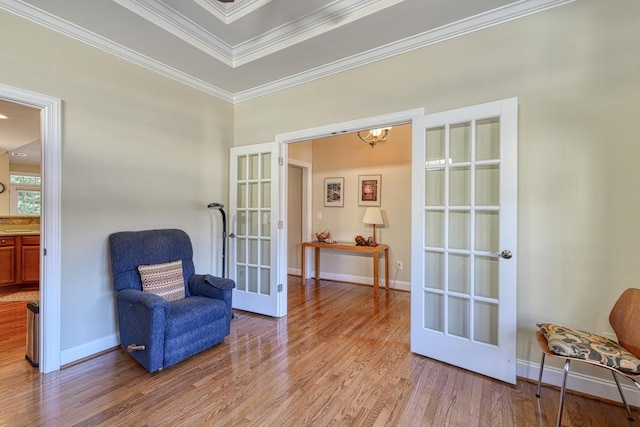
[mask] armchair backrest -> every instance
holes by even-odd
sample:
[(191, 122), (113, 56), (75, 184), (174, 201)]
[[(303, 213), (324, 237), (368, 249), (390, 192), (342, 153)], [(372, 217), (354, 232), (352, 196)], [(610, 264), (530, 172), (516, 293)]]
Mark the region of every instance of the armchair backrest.
[(173, 261), (182, 260), (186, 295), (189, 295), (187, 283), (189, 278), (194, 274), (193, 251), (190, 239), (184, 231), (176, 229), (153, 230), (119, 232), (109, 235), (109, 247), (113, 280), (113, 286), (116, 291), (127, 289), (143, 290), (138, 270), (138, 266), (164, 263)]
[(609, 320), (619, 342), (624, 348), (632, 353), (637, 357), (640, 357), (640, 289), (636, 288), (629, 288), (622, 293), (615, 304), (609, 316)]

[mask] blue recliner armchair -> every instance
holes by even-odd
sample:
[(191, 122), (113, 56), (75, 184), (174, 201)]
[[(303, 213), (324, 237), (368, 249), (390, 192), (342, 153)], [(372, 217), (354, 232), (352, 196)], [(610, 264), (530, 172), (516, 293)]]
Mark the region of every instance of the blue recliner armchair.
[[(114, 288), (117, 293), (117, 310), (121, 345), (142, 365), (151, 373), (175, 364), (222, 341), (229, 334), (232, 315), (232, 289), (236, 286), (232, 280), (194, 273), (193, 252), (190, 239), (184, 231), (175, 229), (129, 232), (118, 232), (109, 236), (109, 245)], [(182, 264), (182, 279), (179, 274), (180, 260)], [(173, 280), (167, 285), (167, 276)], [(163, 293), (170, 287), (171, 293)], [(145, 291), (143, 291), (143, 278), (145, 282)], [(156, 269), (149, 273), (147, 268)], [(183, 284), (184, 292), (178, 287)]]

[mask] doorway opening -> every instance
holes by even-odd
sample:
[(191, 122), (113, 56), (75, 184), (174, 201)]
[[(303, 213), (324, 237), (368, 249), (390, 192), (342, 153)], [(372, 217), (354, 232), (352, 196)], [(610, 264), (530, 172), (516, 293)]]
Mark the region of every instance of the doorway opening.
[(60, 369), (61, 362), (60, 341), (60, 298), (61, 252), (60, 234), (61, 230), (61, 152), (62, 140), (61, 136), (62, 120), (61, 100), (22, 89), (0, 84), (0, 100), (22, 105), (40, 110), (40, 138), (42, 146), (42, 201), (42, 207), (40, 219), (40, 308), (38, 341), (40, 345), (38, 358), (40, 372), (47, 373)]
[[(282, 152), (286, 154), (285, 160), (290, 163), (292, 159), (288, 155), (294, 143), (353, 133), (366, 129), (394, 126), (411, 123), (413, 119), (423, 115), (423, 108), (385, 115), (372, 117), (355, 121), (345, 122), (291, 133), (276, 135), (276, 141), (283, 146)], [(308, 201), (310, 211), (307, 216), (311, 226), (303, 236), (304, 241), (311, 239), (315, 231), (312, 227), (317, 217), (322, 215), (311, 208), (312, 204)], [(280, 191), (285, 199), (284, 206), (290, 205), (286, 178), (281, 185)], [(355, 203), (355, 190), (358, 182), (351, 182), (353, 193), (347, 196), (352, 198), (351, 202)], [(301, 274), (309, 275), (310, 267), (299, 265)], [(286, 234), (287, 227), (285, 227), (282, 246), (287, 246), (288, 238)], [(287, 248), (284, 248), (285, 259), (290, 259)], [(286, 286), (287, 280), (281, 280), (286, 285), (282, 292), (286, 292)], [(287, 213), (283, 213), (285, 220), (288, 224)], [(372, 149), (364, 143), (360, 142), (368, 150)], [(349, 235), (349, 239), (356, 237)], [(390, 186), (389, 191), (394, 191)]]

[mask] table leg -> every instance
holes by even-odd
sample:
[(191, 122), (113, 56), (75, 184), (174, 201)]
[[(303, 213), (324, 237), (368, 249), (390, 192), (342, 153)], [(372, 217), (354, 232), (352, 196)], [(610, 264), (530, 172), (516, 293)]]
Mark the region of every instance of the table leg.
[(385, 264), (385, 286), (387, 291), (389, 291), (390, 287), (389, 276), (389, 252), (388, 248), (384, 250)]
[(304, 286), (306, 283), (306, 248), (303, 244), (302, 248), (301, 253), (302, 251), (301, 260), (301, 284)]
[(380, 297), (379, 296), (379, 254), (377, 250), (373, 253), (373, 278), (374, 294), (374, 298)]
[(320, 278), (320, 248), (316, 247), (315, 250), (315, 276), (316, 284), (319, 282)]

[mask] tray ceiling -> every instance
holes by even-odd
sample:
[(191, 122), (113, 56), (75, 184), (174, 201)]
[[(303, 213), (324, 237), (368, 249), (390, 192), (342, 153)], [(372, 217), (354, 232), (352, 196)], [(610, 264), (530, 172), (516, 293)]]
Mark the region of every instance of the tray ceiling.
[(231, 102), (239, 102), (445, 40), (565, 4), (576, 0), (267, 0), (237, 0), (233, 3), (224, 3), (214, 0), (0, 0), (0, 8), (25, 18)]

